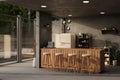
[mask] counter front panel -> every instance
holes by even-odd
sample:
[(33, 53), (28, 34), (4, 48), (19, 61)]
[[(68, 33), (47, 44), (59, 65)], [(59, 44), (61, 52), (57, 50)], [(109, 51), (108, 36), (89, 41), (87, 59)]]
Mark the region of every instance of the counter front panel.
[[(88, 67), (87, 65), (86, 67), (89, 69), (86, 71), (91, 72), (98, 73), (104, 70), (104, 56), (103, 49), (99, 48), (101, 49), (97, 48), (91, 49), (79, 49), (69, 48), (71, 49), (67, 48), (42, 48), (41, 51), (41, 60), (42, 58), (41, 63), (42, 67), (45, 68), (55, 69), (56, 67), (55, 65), (59, 64), (56, 62), (56, 58), (55, 54), (58, 53), (62, 53), (62, 60), (60, 64), (61, 64), (61, 67), (57, 67), (60, 69), (60, 68), (64, 70), (68, 70), (69, 69), (68, 62), (68, 56), (69, 58), (68, 54), (73, 53), (71, 54), (75, 54), (76, 58), (75, 56), (74, 62), (75, 68), (72, 68), (71, 70), (79, 72), (81, 72), (82, 68), (83, 65), (89, 62), (85, 62), (84, 64), (82, 63), (83, 59), (83, 56), (81, 55), (86, 54), (90, 54), (89, 63)], [(48, 57), (45, 57), (45, 53), (49, 53), (50, 54), (46, 56)]]

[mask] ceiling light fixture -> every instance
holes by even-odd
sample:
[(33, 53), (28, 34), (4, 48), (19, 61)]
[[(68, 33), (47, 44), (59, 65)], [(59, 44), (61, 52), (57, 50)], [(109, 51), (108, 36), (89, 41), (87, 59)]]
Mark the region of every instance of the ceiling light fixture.
[(104, 12), (100, 12), (101, 15), (102, 13), (102, 15), (106, 13)]
[(70, 14), (67, 16), (71, 17), (73, 15)]
[(42, 8), (46, 8), (48, 6), (45, 5), (41, 5)]
[(90, 3), (90, 1), (89, 0), (85, 0), (82, 2), (86, 4)]

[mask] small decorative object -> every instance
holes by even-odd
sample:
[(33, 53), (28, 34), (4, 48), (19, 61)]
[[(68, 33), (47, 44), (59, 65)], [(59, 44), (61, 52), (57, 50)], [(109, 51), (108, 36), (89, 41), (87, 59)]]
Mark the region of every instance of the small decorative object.
[(79, 33), (79, 37), (82, 38), (83, 38), (84, 33)]
[(86, 37), (87, 38), (89, 38), (89, 34), (87, 32)]
[(114, 26), (112, 29), (112, 30), (116, 30)]
[(80, 36), (83, 34), (80, 32), (79, 35)]
[(54, 48), (54, 42), (48, 42), (47, 48)]
[(104, 29), (105, 30), (107, 30), (106, 26)]

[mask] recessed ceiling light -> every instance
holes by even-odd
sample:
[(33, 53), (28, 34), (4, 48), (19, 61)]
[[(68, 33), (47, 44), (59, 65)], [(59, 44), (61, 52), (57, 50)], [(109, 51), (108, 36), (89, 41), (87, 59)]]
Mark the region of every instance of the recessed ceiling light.
[(71, 17), (73, 15), (70, 14), (67, 16)]
[(89, 0), (85, 0), (82, 2), (86, 4), (90, 3), (90, 1)]
[(100, 12), (101, 15), (102, 13), (102, 15), (106, 13), (104, 12)]
[(46, 8), (48, 6), (45, 5), (41, 5), (42, 8)]

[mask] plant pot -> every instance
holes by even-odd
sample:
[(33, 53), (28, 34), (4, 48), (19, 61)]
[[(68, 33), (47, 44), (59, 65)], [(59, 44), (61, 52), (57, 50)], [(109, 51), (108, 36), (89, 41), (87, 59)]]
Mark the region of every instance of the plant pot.
[(117, 66), (117, 60), (113, 60), (113, 62), (112, 60), (113, 66)]

